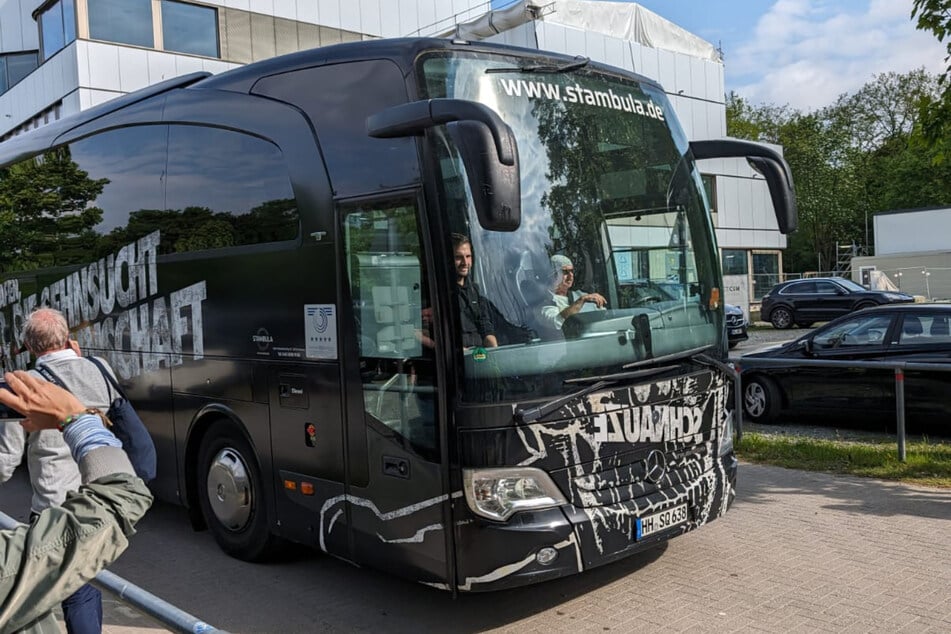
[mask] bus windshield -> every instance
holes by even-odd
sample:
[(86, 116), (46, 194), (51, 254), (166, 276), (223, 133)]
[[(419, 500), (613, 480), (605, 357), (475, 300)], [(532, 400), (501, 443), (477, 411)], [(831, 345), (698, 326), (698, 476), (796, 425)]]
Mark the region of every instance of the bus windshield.
[(557, 395), (578, 389), (577, 381), (623, 372), (626, 364), (702, 347), (721, 345), (722, 325), (715, 240), (699, 173), (687, 154), (688, 142), (664, 93), (656, 86), (582, 67), (563, 73), (552, 61), (494, 55), (433, 53), (420, 62), (425, 97), (475, 100), (495, 110), (516, 134), (521, 168), (521, 224), (515, 232), (500, 232), (481, 229), (471, 200), (463, 163), (445, 127), (431, 135), (440, 205), (452, 232), (468, 237), (472, 255), (470, 279), (483, 297), (499, 346), (470, 346), (463, 352), (463, 399), (496, 403), (526, 396)]

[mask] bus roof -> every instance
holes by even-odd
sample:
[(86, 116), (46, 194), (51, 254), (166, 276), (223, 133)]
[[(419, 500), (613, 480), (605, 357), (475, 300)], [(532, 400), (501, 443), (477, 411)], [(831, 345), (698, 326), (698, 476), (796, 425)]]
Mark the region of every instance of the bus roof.
[[(422, 52), (443, 49), (501, 52), (507, 52), (518, 56), (543, 57), (552, 61), (575, 62), (577, 58), (563, 54), (502, 44), (433, 38), (394, 38), (344, 43), (301, 51), (259, 61), (215, 75), (208, 72), (197, 72), (166, 80), (111, 100), (10, 139), (0, 144), (0, 167), (40, 154), (56, 145), (58, 139), (70, 131), (104, 116), (130, 107), (154, 97), (180, 89), (220, 90), (243, 93), (250, 93), (255, 83), (265, 77), (320, 65), (365, 59), (392, 59), (407, 69)], [(611, 73), (617, 73), (618, 69), (594, 62), (589, 66)], [(657, 85), (654, 80), (626, 71), (622, 71), (641, 82)]]
[(147, 99), (175, 89), (186, 87), (211, 76), (208, 71), (196, 72), (166, 80), (116, 98), (12, 138), (0, 144), (0, 165), (5, 165), (25, 159), (49, 149), (61, 135), (79, 126)]

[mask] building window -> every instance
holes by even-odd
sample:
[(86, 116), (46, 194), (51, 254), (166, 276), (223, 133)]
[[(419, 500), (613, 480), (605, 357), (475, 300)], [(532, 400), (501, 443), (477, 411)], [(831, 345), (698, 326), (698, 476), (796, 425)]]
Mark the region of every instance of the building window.
[(748, 272), (748, 252), (744, 250), (728, 249), (722, 250), (722, 261), (723, 275), (746, 275)]
[(162, 27), (165, 50), (211, 57), (219, 57), (217, 12), (214, 8), (187, 4), (172, 0), (162, 0)]
[(709, 174), (701, 174), (701, 179), (711, 214), (717, 214), (716, 182), (716, 176)]
[(37, 18), (39, 24), (41, 37), (41, 48), (44, 60), (49, 59), (57, 52), (76, 39), (76, 15), (75, 0), (58, 0), (47, 7)]
[(5, 54), (0, 54), (0, 94), (5, 92), (37, 68), (38, 62), (37, 51), (26, 52)]
[(89, 19), (89, 35), (91, 39), (120, 43), (152, 48), (154, 44), (151, 0), (87, 0)]
[(754, 252), (752, 255), (753, 281), (754, 287), (753, 296), (753, 300), (758, 302), (774, 285), (780, 282), (780, 265), (778, 252)]

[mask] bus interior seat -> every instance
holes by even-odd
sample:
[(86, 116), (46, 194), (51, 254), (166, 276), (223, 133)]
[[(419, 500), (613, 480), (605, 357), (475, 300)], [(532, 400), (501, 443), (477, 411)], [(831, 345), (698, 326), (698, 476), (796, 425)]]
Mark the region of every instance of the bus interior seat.
[(529, 316), (527, 327), (531, 328), (539, 338), (546, 340), (561, 338), (561, 332), (553, 332), (540, 317), (541, 309), (545, 306), (551, 304), (550, 282), (551, 276), (551, 267), (547, 255), (543, 260), (533, 257), (532, 253), (526, 252), (522, 254), (520, 265), (516, 273), (516, 284), (519, 294)]

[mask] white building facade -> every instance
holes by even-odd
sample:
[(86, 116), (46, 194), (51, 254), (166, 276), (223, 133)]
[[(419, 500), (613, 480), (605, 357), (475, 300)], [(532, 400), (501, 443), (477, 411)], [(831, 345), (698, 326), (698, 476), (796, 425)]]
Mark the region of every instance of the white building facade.
[[(647, 76), (663, 85), (690, 140), (716, 139), (726, 135), (723, 61), (713, 46), (636, 4), (575, 0), (516, 2), (504, 12), (489, 13), (490, 2), (483, 0), (29, 0), (0, 0), (0, 141), (157, 82), (196, 71), (221, 72), (240, 65), (286, 53), (341, 42), (381, 37), (451, 35), (459, 24), (474, 24), (464, 35), (583, 56)], [(741, 160), (704, 160), (701, 167), (723, 258), (726, 301), (746, 307), (755, 302), (778, 280), (785, 237), (778, 231), (765, 182)]]
[(876, 213), (873, 218), (874, 228), (874, 256), (853, 257), (851, 266), (853, 280), (863, 284), (869, 284), (872, 272), (882, 272), (895, 288), (931, 300), (951, 301), (951, 207), (898, 210)]
[(200, 2), (169, 0), (0, 0), (0, 109), (0, 140), (160, 81), (197, 71), (221, 72), (242, 64), (292, 52), (340, 42), (432, 32), (485, 13), (489, 3), (485, 0), (206, 0)]

